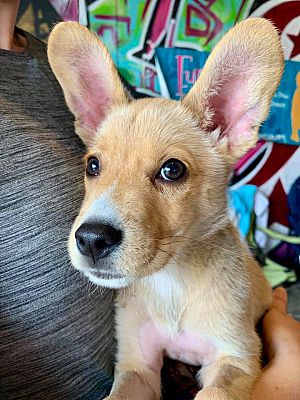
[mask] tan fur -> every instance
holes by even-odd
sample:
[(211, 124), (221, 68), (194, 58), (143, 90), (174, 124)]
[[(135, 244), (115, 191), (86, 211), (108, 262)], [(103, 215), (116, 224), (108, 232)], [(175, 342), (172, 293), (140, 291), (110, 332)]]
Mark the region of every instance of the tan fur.
[[(227, 153), (226, 156), (230, 162), (234, 161), (240, 157), (251, 147), (255, 144), (258, 138), (258, 129), (262, 121), (265, 120), (268, 114), (271, 100), (280, 81), (283, 68), (283, 55), (279, 40), (276, 36), (274, 28), (270, 30), (270, 24), (267, 20), (256, 18), (251, 18), (244, 22), (237, 25), (224, 36), (222, 40), (214, 49), (206, 64), (204, 69), (196, 83), (184, 100), (199, 118), (200, 124), (205, 127), (210, 126), (212, 116), (208, 114), (205, 106), (212, 90), (214, 92), (218, 92), (221, 85), (224, 81), (229, 80), (247, 63), (247, 69), (242, 76), (247, 83), (243, 88), (243, 93), (248, 98), (247, 107), (249, 110), (256, 102), (259, 97), (262, 101), (259, 117), (253, 127), (253, 134), (250, 142), (242, 143), (241, 146), (235, 146), (233, 150), (228, 152), (227, 143), (222, 143)], [(221, 68), (221, 73), (216, 72)], [(245, 23), (247, 26), (245, 31)], [(218, 79), (214, 78), (218, 75)]]
[[(118, 77), (117, 71), (105, 46), (100, 42), (95, 34), (91, 34), (87, 29), (83, 29), (82, 26), (76, 23), (67, 23), (63, 25), (64, 33), (62, 38), (61, 33), (62, 25), (58, 25), (53, 29), (49, 38), (48, 48), (51, 53), (52, 43), (55, 48), (55, 57), (51, 57), (50, 64), (59, 82), (64, 84), (64, 87), (69, 89), (64, 90), (65, 99), (76, 118), (75, 124), (77, 133), (86, 145), (89, 145), (89, 131), (94, 129), (80, 119), (71, 105), (71, 97), (79, 94), (89, 89), (80, 84), (78, 77), (75, 76), (74, 72), (84, 52), (87, 51), (91, 54), (95, 61), (100, 58), (102, 66), (107, 72), (105, 79), (108, 85), (111, 86), (113, 95), (112, 104), (122, 104), (126, 102), (126, 98), (123, 87)], [(64, 60), (69, 59), (68, 67), (65, 68)], [(88, 70), (81, 72), (88, 74)]]
[[(204, 388), (196, 397), (197, 400), (247, 400), (260, 370), (260, 341), (255, 331), (255, 324), (270, 304), (271, 290), (260, 269), (228, 219), (226, 204), (226, 188), (230, 165), (256, 142), (259, 124), (266, 118), (270, 102), (281, 76), (283, 65), (282, 53), (276, 31), (267, 20), (253, 19), (239, 24), (226, 35), (211, 55), (198, 81), (188, 95), (180, 102), (158, 99), (129, 100), (122, 89), (121, 83), (104, 46), (84, 28), (74, 23), (58, 24), (49, 37), (49, 58), (52, 68), (63, 88), (67, 102), (76, 116), (76, 112), (70, 104), (71, 94), (78, 92), (78, 80), (72, 66), (76, 61), (79, 49), (88, 47), (90, 51), (98, 55), (106, 65), (108, 79), (114, 94), (105, 119), (90, 137), (89, 128), (77, 121), (77, 132), (88, 145), (88, 155), (99, 157), (102, 171), (98, 177), (86, 179), (86, 194), (82, 207), (71, 232), (69, 246), (71, 259), (75, 267), (88, 274), (93, 273), (76, 248), (74, 233), (85, 220), (97, 198), (106, 193), (127, 233), (118, 253), (111, 258), (111, 270), (125, 275), (116, 303), (116, 317), (118, 348), (115, 382), (109, 400), (151, 400), (160, 398), (160, 368), (152, 368), (146, 363), (139, 344), (139, 328), (149, 318), (157, 324), (166, 328), (170, 336), (183, 331), (200, 332), (218, 343), (218, 356), (214, 361), (202, 367), (199, 376)], [(218, 92), (222, 80), (230, 80), (244, 61), (245, 54), (250, 63), (245, 76), (247, 99), (246, 112), (259, 101), (257, 119), (253, 125), (251, 140), (242, 141), (236, 147), (225, 137), (220, 138), (220, 129), (213, 126), (213, 111), (207, 107), (211, 95)], [(176, 157), (185, 163), (189, 171), (188, 179), (176, 184), (164, 184), (154, 179), (163, 162)], [(163, 354), (158, 354), (157, 366), (161, 365)], [(218, 72), (226, 64), (223, 75)]]

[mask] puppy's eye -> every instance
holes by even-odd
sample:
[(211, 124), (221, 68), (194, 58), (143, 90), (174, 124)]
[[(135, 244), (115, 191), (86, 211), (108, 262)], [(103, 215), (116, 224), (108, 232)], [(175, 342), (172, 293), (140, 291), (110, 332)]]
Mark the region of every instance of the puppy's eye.
[(92, 176), (96, 176), (99, 174), (100, 170), (100, 164), (99, 160), (95, 157), (91, 157), (87, 160), (86, 171), (87, 175)]
[(174, 159), (170, 159), (164, 163), (160, 170), (156, 176), (156, 179), (159, 179), (167, 181), (177, 181), (186, 176), (187, 170), (186, 166), (180, 160)]

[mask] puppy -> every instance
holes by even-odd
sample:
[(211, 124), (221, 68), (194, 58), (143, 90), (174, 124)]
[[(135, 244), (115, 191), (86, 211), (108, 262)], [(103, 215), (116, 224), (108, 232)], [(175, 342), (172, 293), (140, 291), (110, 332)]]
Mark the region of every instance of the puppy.
[(49, 62), (63, 89), (66, 101), (75, 118), (76, 131), (87, 147), (85, 179), (86, 195), (81, 209), (70, 234), (69, 247), (72, 264), (98, 285), (120, 289), (116, 305), (116, 319), (118, 350), (114, 384), (108, 400), (153, 400), (161, 397), (160, 372), (164, 356), (201, 367), (198, 377), (202, 389), (196, 396), (196, 400), (247, 400), (260, 371), (260, 341), (254, 326), (270, 304), (271, 290), (261, 271), (228, 218), (226, 192), (228, 177), (232, 164), (256, 143), (259, 126), (267, 116), (271, 100), (282, 75), (283, 56), (278, 35), (271, 23), (262, 19), (249, 19), (240, 23), (227, 33), (212, 52), (199, 78), (186, 97), (179, 101), (160, 99), (132, 100), (125, 91), (106, 48), (93, 34), (77, 23), (59, 23), (49, 37)]

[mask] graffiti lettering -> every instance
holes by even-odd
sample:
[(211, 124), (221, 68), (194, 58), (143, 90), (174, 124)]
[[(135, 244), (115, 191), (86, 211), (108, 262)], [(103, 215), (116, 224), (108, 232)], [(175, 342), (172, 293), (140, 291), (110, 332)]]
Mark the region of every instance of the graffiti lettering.
[(188, 88), (193, 85), (196, 81), (201, 72), (201, 69), (197, 68), (192, 70), (188, 67), (188, 63), (185, 63), (185, 60), (190, 62), (191, 64), (193, 61), (193, 56), (183, 55), (178, 55), (176, 56), (177, 62), (177, 75), (178, 89), (176, 95), (181, 97), (186, 94)]
[[(196, 6), (191, 4), (187, 5), (187, 15), (186, 30), (186, 34), (190, 36), (202, 37), (206, 37), (207, 39), (205, 44), (207, 44), (220, 32), (223, 27), (221, 20), (208, 8), (216, 1), (212, 0), (206, 5), (202, 4), (199, 0), (195, 0)], [(192, 26), (193, 13), (197, 15), (198, 19), (205, 25), (204, 29), (199, 28), (199, 20), (196, 28)]]
[(145, 88), (146, 90), (150, 91), (156, 95), (160, 94), (158, 90), (156, 90), (156, 84), (157, 74), (155, 70), (151, 68), (147, 67), (145, 67), (141, 74), (141, 87)]

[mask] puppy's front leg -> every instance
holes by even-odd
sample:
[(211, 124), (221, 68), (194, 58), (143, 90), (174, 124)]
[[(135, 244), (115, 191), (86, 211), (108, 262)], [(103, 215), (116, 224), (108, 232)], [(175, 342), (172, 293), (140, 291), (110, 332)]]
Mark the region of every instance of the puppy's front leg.
[(118, 345), (117, 363), (115, 371), (114, 383), (110, 395), (106, 400), (160, 400), (161, 386), (160, 372), (163, 361), (163, 355), (161, 350), (155, 339), (153, 332), (148, 330), (146, 321), (147, 317), (141, 305), (133, 298), (127, 298), (124, 293), (124, 299), (120, 296), (116, 311), (116, 329)]
[(200, 378), (204, 389), (198, 393), (195, 400), (249, 400), (252, 389), (260, 370), (258, 359), (258, 357), (249, 358), (225, 357), (217, 360), (209, 365), (203, 367), (200, 372)]
[(117, 366), (118, 369), (115, 373), (115, 378), (112, 390), (110, 396), (104, 400), (160, 400), (160, 382), (159, 378), (151, 374), (143, 373), (131, 370), (124, 370), (119, 366)]

